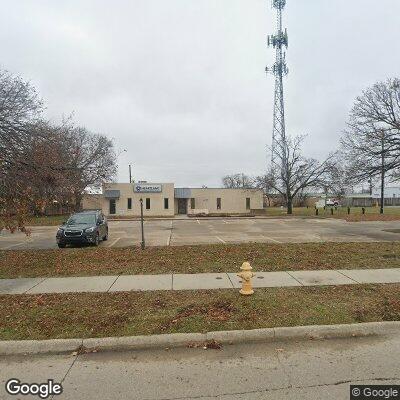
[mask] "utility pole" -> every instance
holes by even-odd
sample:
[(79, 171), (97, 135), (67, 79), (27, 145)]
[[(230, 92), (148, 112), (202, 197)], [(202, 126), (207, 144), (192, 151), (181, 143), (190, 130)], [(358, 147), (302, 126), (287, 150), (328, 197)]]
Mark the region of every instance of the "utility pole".
[(132, 183), (132, 177), (131, 164), (129, 164), (129, 183)]
[(381, 134), (381, 199), (380, 210), (380, 214), (384, 214), (384, 196), (385, 176), (385, 152), (384, 139), (385, 139), (384, 135), (384, 131), (382, 131)]
[(143, 207), (143, 200), (141, 197), (140, 201), (141, 215), (141, 234), (142, 238), (141, 245), (141, 249), (143, 250), (145, 249), (145, 245), (144, 228), (144, 224)]

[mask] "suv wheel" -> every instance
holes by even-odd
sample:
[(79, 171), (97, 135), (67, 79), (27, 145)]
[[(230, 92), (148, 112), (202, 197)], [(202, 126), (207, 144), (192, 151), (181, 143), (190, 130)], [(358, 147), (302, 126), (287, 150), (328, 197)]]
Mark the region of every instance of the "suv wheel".
[(106, 234), (103, 238), (103, 241), (107, 241), (108, 239), (108, 230), (107, 228)]
[(59, 243), (58, 246), (60, 248), (65, 248), (66, 246), (66, 244)]
[(99, 240), (100, 242), (99, 238), (99, 234), (97, 233), (94, 245), (97, 247), (99, 244)]

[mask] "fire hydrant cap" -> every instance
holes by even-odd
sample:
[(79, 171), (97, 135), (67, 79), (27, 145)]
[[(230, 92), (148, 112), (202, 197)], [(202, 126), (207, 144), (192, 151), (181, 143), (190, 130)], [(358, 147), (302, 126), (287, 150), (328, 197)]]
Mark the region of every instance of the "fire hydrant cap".
[(244, 262), (241, 267), (240, 269), (244, 271), (248, 271), (252, 270), (252, 268), (249, 262)]

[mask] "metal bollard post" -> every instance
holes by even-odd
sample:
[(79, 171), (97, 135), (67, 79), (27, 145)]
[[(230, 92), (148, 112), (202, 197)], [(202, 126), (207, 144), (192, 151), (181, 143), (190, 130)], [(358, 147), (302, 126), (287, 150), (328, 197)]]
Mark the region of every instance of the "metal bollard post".
[(350, 207), (348, 207), (347, 210), (348, 215), (350, 215)]
[(334, 215), (334, 211), (332, 207), (331, 209), (331, 215), (333, 216)]
[(366, 210), (363, 206), (362, 210), (362, 214), (365, 215)]
[(141, 213), (141, 234), (142, 238), (141, 245), (141, 249), (144, 250), (145, 248), (145, 244), (144, 229), (144, 225), (143, 208), (143, 200), (141, 197), (140, 201)]
[(319, 211), (317, 207), (315, 210), (315, 215), (318, 216), (319, 215)]

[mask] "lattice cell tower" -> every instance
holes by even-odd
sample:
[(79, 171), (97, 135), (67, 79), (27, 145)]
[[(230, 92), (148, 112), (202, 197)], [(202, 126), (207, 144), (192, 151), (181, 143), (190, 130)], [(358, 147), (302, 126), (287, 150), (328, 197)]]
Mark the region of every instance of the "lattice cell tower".
[(286, 0), (273, 0), (272, 5), (277, 11), (277, 30), (276, 34), (268, 36), (268, 46), (274, 48), (276, 52), (276, 57), (275, 64), (271, 67), (266, 68), (266, 73), (272, 73), (275, 77), (275, 86), (274, 107), (273, 124), (272, 145), (271, 164), (274, 165), (277, 152), (284, 151), (282, 144), (286, 139), (285, 114), (284, 96), (283, 77), (287, 75), (289, 71), (286, 62), (286, 55), (285, 50), (288, 46), (288, 38), (287, 29), (283, 30), (282, 25), (282, 15), (286, 4)]

